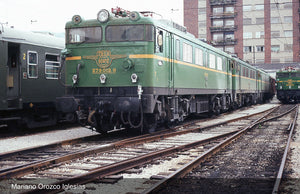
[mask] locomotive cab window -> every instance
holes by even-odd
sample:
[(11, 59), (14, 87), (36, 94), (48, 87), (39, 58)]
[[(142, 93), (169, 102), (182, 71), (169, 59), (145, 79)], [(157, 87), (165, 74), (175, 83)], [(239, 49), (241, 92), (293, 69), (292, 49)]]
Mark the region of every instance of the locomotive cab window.
[(34, 51), (28, 51), (27, 66), (28, 79), (29, 78), (38, 78), (38, 53)]
[(45, 75), (46, 79), (58, 79), (58, 76), (60, 65), (59, 55), (51, 54), (46, 54), (45, 63)]
[(100, 27), (88, 27), (84, 28), (74, 28), (67, 30), (68, 38), (68, 43), (85, 43), (83, 42), (90, 43), (98, 43), (102, 41), (102, 28)]
[(153, 26), (151, 25), (117, 25), (115, 26), (107, 26), (105, 32), (105, 37), (106, 41), (111, 42), (117, 42), (136, 41), (153, 41)]

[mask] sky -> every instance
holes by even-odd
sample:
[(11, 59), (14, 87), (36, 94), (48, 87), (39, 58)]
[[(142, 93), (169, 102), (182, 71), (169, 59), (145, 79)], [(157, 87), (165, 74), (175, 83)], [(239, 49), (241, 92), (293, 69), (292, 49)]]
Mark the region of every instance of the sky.
[(71, 20), (74, 15), (79, 15), (85, 19), (95, 19), (98, 12), (102, 9), (106, 9), (110, 11), (117, 6), (129, 11), (152, 11), (162, 15), (164, 19), (169, 19), (179, 24), (183, 25), (183, 0), (0, 0), (0, 23), (6, 26), (14, 26), (14, 28), (29, 31), (43, 31), (55, 33), (60, 33), (64, 32), (65, 23)]

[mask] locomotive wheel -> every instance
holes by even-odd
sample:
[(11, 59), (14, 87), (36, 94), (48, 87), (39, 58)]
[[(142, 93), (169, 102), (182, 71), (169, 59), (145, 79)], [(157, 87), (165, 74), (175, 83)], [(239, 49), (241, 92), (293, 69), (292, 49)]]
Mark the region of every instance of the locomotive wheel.
[(213, 114), (218, 116), (219, 114), (220, 116), (221, 108), (220, 106), (219, 106), (217, 101), (214, 101), (213, 104), (213, 109), (212, 107)]
[(158, 114), (144, 114), (144, 124), (143, 122), (144, 132), (147, 133), (151, 133), (155, 132), (157, 126)]
[(94, 121), (95, 125), (94, 123), (94, 129), (95, 127), (96, 131), (102, 134), (107, 134), (108, 131), (113, 129), (113, 127), (109, 122), (110, 118), (107, 118), (107, 116), (104, 116), (94, 115), (91, 120)]

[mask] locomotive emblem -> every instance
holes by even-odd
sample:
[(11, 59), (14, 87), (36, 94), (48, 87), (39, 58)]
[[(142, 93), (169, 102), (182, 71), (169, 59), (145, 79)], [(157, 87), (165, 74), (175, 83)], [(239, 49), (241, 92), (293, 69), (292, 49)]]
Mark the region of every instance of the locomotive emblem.
[(84, 56), (81, 58), (85, 59), (94, 60), (96, 62), (97, 66), (101, 68), (101, 69), (105, 69), (110, 67), (112, 62), (114, 59), (125, 58), (128, 56), (126, 55), (113, 55), (112, 56), (111, 51), (107, 50), (99, 50), (101, 51), (97, 51), (96, 55), (88, 56)]
[(292, 79), (288, 79), (287, 81), (287, 85), (285, 86), (294, 86), (293, 81)]

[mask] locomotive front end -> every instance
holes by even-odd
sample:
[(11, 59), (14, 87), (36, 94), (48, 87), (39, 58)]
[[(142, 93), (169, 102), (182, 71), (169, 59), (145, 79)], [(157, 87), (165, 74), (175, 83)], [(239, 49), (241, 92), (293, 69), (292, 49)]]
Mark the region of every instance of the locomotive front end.
[(113, 10), (115, 16), (110, 12), (106, 10), (101, 10), (97, 15), (97, 19), (93, 20), (85, 20), (76, 14), (72, 20), (66, 24), (66, 49), (62, 52), (65, 57), (66, 88), (67, 96), (58, 99), (57, 108), (64, 113), (71, 113), (76, 112), (77, 119), (84, 125), (89, 125), (101, 132), (106, 132), (115, 128), (124, 127), (140, 128), (143, 119), (142, 102), (143, 88), (151, 86), (151, 75), (149, 78), (149, 72), (151, 72), (151, 65), (145, 65), (152, 63), (152, 59), (147, 57), (154, 49), (153, 38), (154, 40), (154, 28), (150, 20), (145, 19), (141, 21), (139, 13), (135, 12), (130, 13), (123, 10)]

